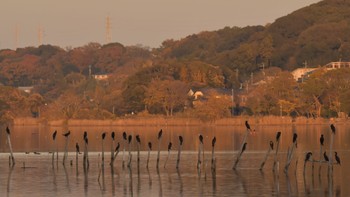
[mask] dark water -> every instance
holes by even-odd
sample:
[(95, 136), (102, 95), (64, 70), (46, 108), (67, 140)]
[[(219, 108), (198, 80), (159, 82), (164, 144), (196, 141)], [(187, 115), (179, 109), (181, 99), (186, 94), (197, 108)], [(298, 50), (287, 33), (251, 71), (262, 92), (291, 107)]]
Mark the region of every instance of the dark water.
[[(248, 135), (247, 142), (247, 150), (243, 155), (237, 170), (231, 170), (246, 129), (242, 127), (213, 127), (209, 126), (197, 127), (163, 127), (162, 149), (159, 170), (156, 169), (156, 151), (152, 151), (149, 169), (146, 168), (147, 151), (142, 151), (139, 166), (136, 160), (136, 143), (133, 138), (132, 149), (133, 160), (131, 168), (122, 167), (122, 151), (119, 155), (112, 170), (109, 164), (111, 143), (110, 132), (115, 130), (117, 139), (120, 143), (123, 130), (132, 135), (140, 134), (142, 150), (147, 150), (146, 142), (151, 141), (155, 150), (157, 146), (157, 134), (161, 127), (100, 127), (88, 128), (74, 127), (62, 129), (57, 128), (19, 127), (12, 128), (11, 139), (16, 161), (14, 168), (10, 168), (8, 164), (9, 151), (5, 132), (0, 132), (0, 188), (1, 196), (113, 196), (257, 196), (350, 196), (350, 170), (347, 166), (350, 162), (350, 130), (348, 126), (338, 125), (333, 148), (341, 157), (342, 166), (335, 165), (333, 175), (329, 178), (327, 174), (327, 166), (323, 164), (319, 174), (319, 164), (312, 170), (310, 162), (307, 165), (305, 177), (303, 173), (305, 152), (310, 151), (314, 153), (314, 159), (319, 160), (319, 136), (324, 133), (325, 139), (325, 148), (328, 152), (330, 140), (330, 128), (326, 126), (283, 126), (255, 127), (256, 132)], [(272, 173), (273, 154), (270, 155), (263, 171), (258, 170), (267, 150), (269, 141), (275, 139), (276, 130), (282, 132), (279, 155), (280, 169), (278, 173)], [(59, 153), (59, 161), (52, 167), (51, 156), (48, 152), (54, 150), (54, 144), (51, 137), (54, 130), (58, 130), (58, 147), (61, 152), (64, 148), (64, 137), (60, 134), (69, 129), (72, 132), (70, 138), (68, 161), (64, 167), (62, 163), (63, 152)], [(82, 148), (83, 130), (88, 130), (90, 157), (90, 167), (88, 171), (84, 171), (82, 164), (82, 155), (79, 155), (78, 168), (75, 161), (75, 143), (78, 142)], [(292, 132), (298, 133), (298, 145), (287, 177), (283, 170), (286, 160), (286, 153), (288, 148), (292, 143)], [(205, 161), (200, 171), (196, 169), (199, 133), (204, 135)], [(211, 140), (215, 135), (217, 139), (216, 148), (217, 167), (215, 172), (211, 171)], [(184, 143), (179, 170), (175, 169), (179, 135), (184, 136)], [(101, 146), (101, 134), (104, 130), (109, 133), (105, 141), (106, 159), (103, 169), (100, 156)], [(167, 155), (166, 147), (170, 140), (174, 145), (166, 169), (164, 165)], [(36, 156), (33, 151), (42, 152)], [(28, 150), (31, 154), (24, 154)], [(26, 168), (22, 168), (25, 162)]]

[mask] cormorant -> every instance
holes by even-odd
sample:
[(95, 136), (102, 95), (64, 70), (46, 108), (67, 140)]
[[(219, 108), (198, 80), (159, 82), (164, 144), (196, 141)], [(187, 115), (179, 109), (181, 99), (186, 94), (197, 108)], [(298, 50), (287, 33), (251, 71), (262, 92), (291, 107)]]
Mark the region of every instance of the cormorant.
[(139, 143), (141, 143), (140, 138), (140, 136), (138, 135), (136, 135), (136, 141)]
[(76, 143), (76, 151), (80, 154), (81, 154), (79, 145), (80, 144)]
[(55, 139), (57, 134), (57, 130), (55, 130), (52, 136), (53, 138), (54, 141)]
[(128, 143), (130, 144), (132, 139), (132, 135), (129, 135), (128, 138)]
[(102, 135), (102, 140), (104, 140), (106, 136), (106, 132), (103, 132)]
[(183, 137), (181, 136), (179, 136), (180, 145), (184, 144), (183, 143)]
[(325, 145), (324, 144), (324, 136), (325, 135), (321, 134), (320, 141), (321, 146)]
[(323, 155), (324, 156), (324, 160), (328, 162), (329, 160), (328, 155), (327, 157), (326, 150)]
[(152, 144), (153, 143), (149, 142), (148, 143), (149, 150), (152, 150)]
[(168, 147), (168, 151), (170, 151), (172, 147), (172, 143), (170, 142), (169, 141)]
[(212, 147), (214, 147), (216, 142), (216, 137), (214, 135), (214, 138), (212, 140)]
[(248, 130), (251, 130), (250, 126), (248, 122), (249, 121), (245, 121), (245, 125)]
[(6, 128), (6, 131), (9, 136), (10, 134), (10, 130), (7, 126)]
[(335, 157), (337, 164), (341, 165), (340, 159), (336, 151), (335, 153)]
[(123, 134), (123, 139), (126, 140), (127, 140), (127, 136), (126, 132), (123, 132), (122, 136)]
[(270, 147), (272, 151), (274, 148), (274, 144), (271, 140), (270, 143)]
[(115, 140), (115, 133), (114, 130), (111, 134), (112, 139)]
[(279, 130), (276, 135), (276, 141), (278, 141), (280, 139), (281, 133)]
[(70, 134), (70, 129), (68, 132), (63, 134), (63, 136), (68, 137)]
[(200, 143), (204, 144), (203, 143), (203, 137), (204, 136), (200, 135), (199, 136)]
[(312, 156), (312, 152), (308, 152), (305, 157), (305, 162), (310, 160), (311, 156)]
[(336, 130), (335, 126), (332, 124), (330, 126), (333, 134), (335, 134)]

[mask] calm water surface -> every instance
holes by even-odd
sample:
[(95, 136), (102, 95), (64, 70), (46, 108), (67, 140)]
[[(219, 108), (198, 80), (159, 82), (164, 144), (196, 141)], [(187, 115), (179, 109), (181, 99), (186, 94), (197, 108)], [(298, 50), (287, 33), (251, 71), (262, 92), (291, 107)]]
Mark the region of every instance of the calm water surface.
[[(11, 139), (13, 148), (15, 152), (16, 165), (11, 169), (8, 164), (9, 151), (5, 131), (0, 132), (0, 178), (0, 188), (1, 196), (128, 196), (350, 196), (350, 171), (348, 166), (350, 162), (350, 127), (338, 125), (334, 141), (334, 149), (341, 157), (342, 166), (335, 165), (333, 176), (328, 179), (327, 172), (327, 166), (323, 164), (319, 174), (319, 164), (315, 164), (314, 170), (307, 164), (305, 177), (303, 173), (303, 169), (305, 152), (310, 151), (314, 152), (314, 159), (319, 159), (319, 138), (322, 133), (325, 137), (325, 148), (329, 150), (330, 136), (329, 126), (273, 126), (255, 127), (256, 132), (248, 135), (247, 144), (247, 150), (243, 155), (237, 170), (231, 170), (245, 131), (245, 127), (163, 127), (162, 150), (159, 170), (156, 169), (156, 151), (152, 151), (149, 169), (146, 168), (147, 152), (147, 143), (151, 141), (155, 150), (157, 146), (157, 135), (161, 127), (101, 127), (85, 128), (81, 127), (59, 128), (18, 127), (12, 128)], [(132, 147), (133, 160), (131, 168), (122, 168), (123, 152), (119, 154), (112, 169), (109, 164), (111, 144), (110, 131), (115, 131), (117, 139), (120, 143), (123, 130), (134, 136), (139, 133), (141, 139), (142, 149), (139, 166), (136, 160), (136, 143), (133, 138)], [(269, 141), (275, 139), (276, 130), (282, 132), (279, 156), (280, 170), (277, 174), (272, 172), (273, 155), (271, 153), (263, 171), (258, 170), (267, 150)], [(52, 166), (50, 152), (55, 148), (51, 137), (54, 130), (59, 131), (57, 136), (59, 151), (64, 151), (64, 138), (61, 134), (69, 129), (72, 133), (70, 137), (68, 161), (64, 167), (62, 163), (63, 152), (59, 153), (59, 161)], [(78, 167), (75, 160), (75, 142), (82, 144), (84, 130), (88, 130), (90, 157), (90, 169), (85, 171), (82, 165), (83, 156), (79, 154)], [(298, 133), (298, 147), (287, 177), (283, 171), (288, 147), (292, 145), (292, 132)], [(204, 136), (205, 162), (200, 171), (196, 169), (199, 133)], [(215, 172), (211, 172), (211, 140), (215, 135), (217, 139), (216, 152), (217, 167)], [(179, 170), (175, 169), (179, 135), (184, 136), (184, 143)], [(105, 141), (105, 166), (101, 166), (101, 134), (104, 130), (109, 134)], [(167, 157), (167, 145), (170, 141), (174, 144), (166, 168), (164, 164)], [(39, 151), (40, 155), (33, 154), (32, 151)], [(25, 154), (26, 150), (32, 153)]]

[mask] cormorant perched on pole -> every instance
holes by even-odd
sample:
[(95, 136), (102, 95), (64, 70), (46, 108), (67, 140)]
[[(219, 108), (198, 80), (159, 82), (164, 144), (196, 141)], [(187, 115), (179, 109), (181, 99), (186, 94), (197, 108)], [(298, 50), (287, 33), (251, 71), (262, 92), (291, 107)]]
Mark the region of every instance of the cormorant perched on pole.
[(6, 131), (9, 136), (10, 134), (10, 130), (7, 126), (6, 128)]
[(160, 152), (161, 140), (163, 131), (161, 130), (163, 129), (161, 129), (158, 134), (158, 147), (157, 160), (156, 167), (158, 170), (159, 166)]
[(248, 130), (251, 130), (251, 128), (248, 122), (249, 121), (245, 121), (245, 125)]
[(337, 164), (341, 165), (340, 159), (336, 151), (335, 153), (335, 157)]
[(312, 155), (312, 152), (308, 152), (305, 157), (305, 162), (309, 161)]
[(80, 144), (76, 143), (76, 152), (80, 154), (81, 154), (79, 145)]
[(87, 139), (87, 131), (84, 131), (83, 139), (85, 139), (83, 140)]
[(330, 126), (333, 134), (335, 134), (336, 130), (335, 126), (332, 124)]
[(66, 133), (62, 134), (64, 137), (68, 137), (70, 134), (70, 130)]
[(106, 136), (106, 132), (103, 132), (102, 135), (102, 140), (104, 140)]
[(328, 155), (327, 157), (326, 150), (323, 154), (324, 158), (324, 160), (328, 162), (329, 160)]
[(321, 134), (320, 141), (321, 146), (325, 145), (324, 144), (324, 136), (325, 135)]
[(271, 140), (269, 144), (271, 149), (272, 151), (274, 148), (274, 144)]
[(136, 135), (136, 141), (139, 143), (141, 143), (140, 138), (140, 136), (138, 135)]
[(56, 139), (57, 131), (58, 130), (55, 130), (52, 136), (53, 138), (54, 141)]
[(281, 132), (279, 130), (276, 135), (276, 141), (279, 141), (281, 134)]
[(112, 141), (113, 140), (115, 140), (115, 134), (114, 130), (111, 134)]
[(203, 137), (204, 136), (200, 135), (199, 136), (200, 143), (204, 144), (203, 143)]
[(179, 141), (181, 146), (183, 143), (183, 137), (181, 136), (179, 136)]

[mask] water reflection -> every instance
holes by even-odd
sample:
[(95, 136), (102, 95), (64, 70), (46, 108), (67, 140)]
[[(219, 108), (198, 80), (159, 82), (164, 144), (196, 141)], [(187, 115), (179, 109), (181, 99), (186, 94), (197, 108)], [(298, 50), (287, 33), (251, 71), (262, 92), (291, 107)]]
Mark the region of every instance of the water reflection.
[[(265, 155), (267, 140), (275, 136), (275, 132), (258, 133), (254, 136), (248, 136), (248, 141), (250, 145), (240, 163), (242, 167), (234, 171), (231, 169), (236, 152), (229, 150), (223, 150), (222, 144), (232, 144), (232, 138), (228, 140), (220, 132), (203, 130), (204, 145), (210, 144), (209, 139), (215, 135), (218, 140), (217, 146), (222, 148), (215, 152), (216, 162), (216, 169), (212, 170), (207, 164), (211, 161), (211, 147), (204, 147), (207, 160), (203, 160), (201, 168), (197, 170), (196, 166), (198, 142), (188, 146), (185, 142), (183, 148), (192, 148), (182, 152), (180, 170), (176, 169), (176, 160), (169, 158), (166, 169), (161, 168), (156, 169), (155, 165), (151, 165), (147, 169), (145, 163), (148, 157), (147, 144), (140, 153), (140, 163), (135, 157), (131, 162), (130, 167), (122, 168), (123, 158), (116, 158), (115, 165), (101, 165), (100, 152), (91, 152), (91, 169), (83, 165), (78, 165), (83, 156), (69, 153), (67, 161), (75, 160), (75, 165), (62, 165), (61, 161), (52, 163), (52, 155), (43, 152), (39, 155), (19, 153), (15, 153), (17, 163), (26, 165), (25, 171), (18, 165), (13, 168), (8, 167), (8, 154), (0, 154), (0, 172), (7, 172), (8, 176), (0, 176), (0, 191), (7, 191), (7, 196), (20, 196), (24, 193), (33, 194), (39, 191), (44, 195), (49, 196), (61, 195), (80, 196), (106, 195), (111, 196), (119, 194), (126, 196), (203, 196), (207, 195), (214, 196), (255, 196), (259, 195), (266, 196), (349, 196), (350, 192), (346, 185), (350, 180), (350, 171), (345, 167), (350, 161), (350, 153), (347, 149), (346, 137), (335, 142), (335, 150), (342, 153), (342, 166), (335, 166), (333, 176), (328, 177), (326, 166), (321, 168), (325, 164), (320, 164), (319, 177), (314, 175), (314, 168), (308, 164), (305, 175), (303, 175), (303, 165), (298, 165), (297, 161), (304, 157), (306, 151), (319, 152), (318, 136), (319, 130), (312, 131), (307, 135), (299, 131), (298, 148), (295, 153), (289, 175), (277, 170), (272, 171), (273, 157), (269, 157), (263, 171), (259, 171), (259, 166)], [(282, 135), (280, 151), (278, 155), (281, 165), (285, 166), (286, 148), (291, 140), (290, 135)], [(95, 149), (98, 151), (101, 146), (101, 138), (100, 133), (95, 139), (93, 134), (89, 133), (92, 139), (88, 146), (94, 148), (94, 140), (100, 145)], [(152, 134), (139, 135), (145, 141), (157, 141), (157, 136)], [(243, 132), (238, 133), (224, 131), (226, 135), (241, 139)], [(164, 163), (168, 155), (165, 147), (160, 155), (160, 163)], [(156, 151), (152, 151), (149, 162), (156, 162)], [(177, 139), (177, 135), (164, 133), (166, 140), (173, 138)], [(47, 188), (41, 186), (48, 180), (54, 185)], [(136, 144), (131, 144), (131, 150), (136, 157)], [(64, 147), (64, 140), (61, 135), (57, 140), (61, 140), (59, 147)], [(191, 136), (197, 134), (182, 134), (186, 139), (191, 140)], [(39, 147), (39, 151), (44, 151), (43, 147), (46, 142), (42, 141)], [(76, 139), (72, 131), (72, 140), (83, 139), (79, 134)], [(170, 155), (173, 159), (179, 152), (174, 151)], [(348, 137), (346, 133), (339, 132), (339, 136)], [(53, 140), (49, 146), (47, 150), (52, 151)], [(116, 140), (120, 142), (122, 136), (118, 134)], [(45, 133), (36, 136), (40, 140)], [(29, 145), (25, 149), (32, 149)], [(63, 151), (58, 153), (63, 156)], [(26, 184), (29, 187), (21, 187)], [(196, 142), (199, 140), (193, 137)], [(14, 141), (18, 146), (22, 147)], [(257, 145), (261, 142), (261, 146)]]

